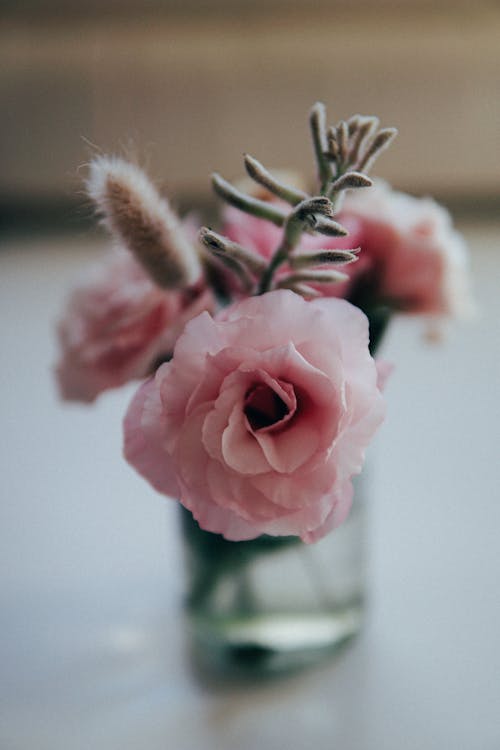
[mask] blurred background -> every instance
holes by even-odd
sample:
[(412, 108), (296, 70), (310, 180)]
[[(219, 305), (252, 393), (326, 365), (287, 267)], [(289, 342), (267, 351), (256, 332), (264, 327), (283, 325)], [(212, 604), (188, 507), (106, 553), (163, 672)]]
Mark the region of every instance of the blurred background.
[[(58, 206), (77, 206), (81, 177), (77, 167), (87, 161), (92, 148), (133, 153), (176, 199), (206, 199), (209, 173), (215, 169), (229, 176), (240, 173), (243, 148), (267, 164), (293, 165), (310, 173), (311, 161), (305, 116), (313, 101), (320, 99), (329, 105), (331, 119), (376, 112), (384, 125), (398, 126), (401, 135), (378, 169), (397, 186), (416, 193), (429, 192), (460, 207), (478, 210), (491, 202), (498, 189), (500, 100), (498, 76), (500, 8), (494, 0), (442, 0), (439, 4), (422, 0), (317, 0), (313, 3), (290, 0), (157, 0), (100, 2), (3, 0), (3, 21), (0, 36), (0, 93), (2, 101), (0, 199), (5, 221), (52, 217)], [(60, 218), (68, 222), (67, 210)]]
[[(0, 459), (0, 747), (4, 750), (109, 750), (298, 748), (495, 750), (499, 747), (500, 655), (498, 452), (500, 416), (499, 256), (500, 4), (493, 0), (316, 0), (312, 2), (293, 0), (2, 0), (0, 8), (0, 324), (2, 331), (1, 403), (5, 442)], [(423, 344), (421, 321), (397, 320), (389, 335), (384, 354), (398, 365), (388, 390), (389, 414), (377, 443), (371, 515), (371, 614), (365, 635), (333, 664), (283, 684), (227, 691), (199, 685), (187, 667), (180, 607), (182, 558), (175, 515), (121, 459), (121, 420), (134, 386), (107, 394), (90, 409), (58, 402), (51, 370), (56, 354), (54, 325), (70, 286), (105, 249), (81, 190), (89, 156), (102, 151), (134, 156), (179, 207), (211, 207), (208, 173), (216, 169), (229, 179), (241, 175), (243, 150), (270, 167), (294, 167), (311, 175), (312, 162), (306, 115), (315, 100), (325, 101), (332, 121), (355, 113), (379, 115), (382, 125), (399, 127), (400, 137), (377, 164), (376, 173), (404, 191), (432, 195), (449, 207), (468, 242), (480, 315), (474, 323), (458, 326), (440, 348)]]

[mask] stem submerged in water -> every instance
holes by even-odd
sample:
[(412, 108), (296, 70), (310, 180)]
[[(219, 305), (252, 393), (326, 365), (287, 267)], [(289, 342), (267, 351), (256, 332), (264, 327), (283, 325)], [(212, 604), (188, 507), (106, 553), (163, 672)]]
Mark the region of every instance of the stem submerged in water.
[[(233, 575), (237, 570), (244, 576), (247, 565), (259, 555), (267, 555), (287, 547), (303, 544), (302, 540), (297, 536), (275, 537), (265, 535), (246, 541), (234, 542), (226, 540), (223, 536), (202, 530), (190, 512), (181, 505), (181, 524), (188, 551), (190, 572), (192, 578), (187, 598), (187, 609), (197, 609), (205, 607), (218, 583), (228, 574)], [(246, 596), (247, 607), (251, 599)]]

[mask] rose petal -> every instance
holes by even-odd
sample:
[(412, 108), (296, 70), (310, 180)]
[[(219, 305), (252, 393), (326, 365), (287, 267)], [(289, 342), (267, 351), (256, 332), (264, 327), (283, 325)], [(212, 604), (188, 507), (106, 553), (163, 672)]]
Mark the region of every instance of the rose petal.
[[(161, 367), (156, 374), (150, 412), (155, 424), (157, 442), (146, 465), (142, 454), (152, 433), (148, 420), (127, 419), (126, 430), (130, 431), (128, 457), (154, 483), (168, 485), (165, 475), (179, 487), (181, 501), (204, 528), (234, 540), (254, 538), (262, 534), (297, 535), (308, 541), (318, 538), (341, 521), (350, 505), (352, 473), (360, 470), (366, 447), (383, 415), (383, 404), (377, 384), (377, 369), (369, 353), (366, 317), (342, 299), (306, 302), (292, 292), (276, 291), (236, 304), (211, 323), (194, 319), (179, 339), (172, 362)], [(245, 413), (249, 404), (264, 412), (262, 424)], [(270, 392), (279, 401), (277, 410), (260, 399)]]
[(202, 310), (213, 309), (214, 301), (211, 293), (200, 285), (188, 294), (181, 290), (164, 290), (157, 287), (128, 252), (119, 249), (110, 255), (70, 297), (63, 317), (57, 326), (61, 355), (55, 371), (62, 397), (73, 400), (93, 401), (102, 391), (120, 386), (131, 380), (143, 378), (149, 375), (156, 362), (170, 354), (176, 339), (186, 322)]
[(139, 388), (130, 405), (124, 420), (124, 455), (127, 461), (161, 493), (175, 497), (179, 495), (179, 487), (175, 477), (174, 464), (165, 447), (165, 421), (159, 391), (153, 379), (149, 379)]

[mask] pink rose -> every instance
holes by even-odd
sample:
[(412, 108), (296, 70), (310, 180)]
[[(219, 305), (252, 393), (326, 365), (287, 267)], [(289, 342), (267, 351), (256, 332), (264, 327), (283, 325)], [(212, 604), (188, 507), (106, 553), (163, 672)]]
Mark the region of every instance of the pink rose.
[(383, 418), (384, 405), (377, 383), (377, 370), (368, 350), (368, 327), (365, 315), (344, 300), (323, 298), (307, 302), (291, 291), (280, 290), (236, 303), (212, 319), (206, 312), (190, 322), (177, 342), (172, 361), (161, 366), (155, 375), (138, 390), (125, 419), (125, 457), (159, 492), (176, 497), (191, 511), (201, 527), (235, 541), (254, 538), (262, 534), (299, 536), (306, 542), (314, 541), (342, 522), (348, 514), (352, 497), (351, 477), (362, 469), (365, 449)]
[(91, 402), (104, 390), (117, 387), (131, 380), (148, 376), (156, 360), (172, 352), (177, 337), (189, 319), (204, 310), (214, 308), (211, 293), (203, 290), (162, 290), (155, 285), (128, 252), (116, 250), (105, 263), (96, 268), (87, 280), (73, 292), (58, 326), (58, 334), (61, 351), (60, 359), (56, 367), (56, 374), (61, 394), (64, 399)]
[[(472, 307), (468, 285), (468, 262), (466, 245), (461, 235), (454, 230), (449, 214), (444, 208), (428, 198), (420, 199), (393, 190), (384, 181), (376, 181), (372, 188), (350, 192), (346, 198), (339, 220), (343, 222), (357, 221), (360, 232), (361, 255), (359, 263), (344, 267), (354, 285), (361, 280), (368, 282), (376, 302), (383, 302), (403, 312), (457, 316), (468, 313)], [(349, 289), (343, 293), (350, 297)]]

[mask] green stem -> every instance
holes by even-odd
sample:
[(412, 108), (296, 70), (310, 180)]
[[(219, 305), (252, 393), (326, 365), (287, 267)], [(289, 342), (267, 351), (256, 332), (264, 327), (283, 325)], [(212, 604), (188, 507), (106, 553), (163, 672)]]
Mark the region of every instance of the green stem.
[(369, 345), (370, 353), (374, 356), (382, 342), (384, 336), (389, 324), (392, 314), (391, 310), (388, 306), (379, 305), (379, 306), (371, 309), (366, 312), (369, 323)]
[(283, 241), (278, 248), (261, 278), (257, 293), (259, 295), (266, 293), (270, 289), (274, 274), (278, 267), (282, 265), (286, 260), (290, 251), (289, 244)]
[(252, 540), (237, 542), (228, 541), (221, 535), (202, 530), (189, 511), (180, 505), (182, 530), (187, 547), (190, 575), (190, 584), (187, 605), (191, 611), (200, 611), (209, 609), (212, 595), (220, 580), (228, 574), (239, 576), (243, 587), (243, 599), (247, 607), (251, 605), (252, 599), (246, 573), (247, 567), (254, 559), (262, 555), (267, 555), (288, 547), (302, 544), (300, 538), (295, 536), (281, 537), (274, 537), (263, 535)]
[(268, 267), (264, 272), (261, 278), (257, 293), (262, 294), (268, 291), (271, 287), (273, 276), (278, 267), (286, 261), (290, 254), (299, 243), (305, 228), (316, 226), (315, 214), (329, 217), (331, 213), (330, 201), (326, 198), (315, 196), (302, 201), (287, 217), (285, 222), (283, 239), (274, 254)]
[(376, 275), (372, 273), (365, 273), (360, 276), (353, 288), (348, 298), (349, 302), (357, 307), (366, 314), (369, 324), (369, 345), (370, 353), (374, 356), (380, 346), (393, 314), (394, 307), (382, 299), (379, 292), (379, 284)]
[(279, 227), (283, 226), (287, 217), (286, 213), (276, 206), (268, 202), (246, 195), (237, 189), (215, 172), (212, 176), (212, 185), (216, 193), (226, 202), (242, 211), (271, 222)]

